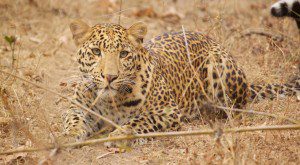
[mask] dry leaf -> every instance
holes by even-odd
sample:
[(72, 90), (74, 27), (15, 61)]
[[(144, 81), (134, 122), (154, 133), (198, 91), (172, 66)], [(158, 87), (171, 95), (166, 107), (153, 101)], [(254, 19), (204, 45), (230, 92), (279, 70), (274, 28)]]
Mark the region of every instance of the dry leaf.
[(167, 12), (166, 12), (161, 16), (161, 20), (162, 19), (167, 22), (172, 23), (174, 24), (179, 22), (179, 21), (185, 17), (184, 15), (179, 13), (176, 9), (175, 7), (170, 7)]
[(65, 82), (60, 82), (59, 86), (61, 86), (66, 87), (67, 85), (67, 83)]
[(39, 39), (35, 37), (30, 37), (29, 40), (35, 43), (40, 44), (42, 41)]
[(120, 148), (108, 148), (108, 151), (114, 153), (122, 153), (126, 152), (126, 149)]
[(35, 58), (36, 56), (32, 51), (29, 55), (29, 58)]
[(152, 7), (147, 7), (149, 8), (145, 8), (141, 9), (134, 13), (135, 16), (138, 17), (143, 17), (156, 18), (158, 15), (154, 10)]

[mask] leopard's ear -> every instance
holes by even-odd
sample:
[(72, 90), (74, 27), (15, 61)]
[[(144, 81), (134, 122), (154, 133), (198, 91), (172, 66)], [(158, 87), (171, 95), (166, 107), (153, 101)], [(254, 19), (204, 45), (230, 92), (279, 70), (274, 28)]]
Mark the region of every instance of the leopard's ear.
[(128, 32), (128, 36), (131, 41), (136, 45), (138, 45), (142, 44), (145, 36), (147, 32), (147, 28), (146, 24), (142, 23), (143, 22), (139, 22), (134, 24), (127, 30)]
[(73, 35), (73, 38), (75, 42), (76, 46), (78, 46), (84, 42), (89, 36), (88, 34), (89, 34), (91, 28), (90, 27), (88, 24), (80, 20), (75, 20), (70, 23), (70, 29)]

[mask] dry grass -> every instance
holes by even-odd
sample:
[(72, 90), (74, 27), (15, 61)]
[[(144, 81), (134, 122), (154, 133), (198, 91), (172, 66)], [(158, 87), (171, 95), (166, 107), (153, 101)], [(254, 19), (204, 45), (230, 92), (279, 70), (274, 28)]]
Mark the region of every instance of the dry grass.
[[(172, 0), (160, 1), (125, 0), (122, 4), (121, 24), (128, 27), (135, 21), (144, 21), (149, 25), (147, 39), (166, 31), (178, 31), (183, 29), (200, 31), (209, 35), (223, 45), (234, 57), (238, 63), (245, 71), (249, 81), (257, 83), (283, 83), (295, 74), (300, 61), (300, 37), (295, 24), (292, 20), (286, 19), (279, 20), (269, 16), (269, 7), (272, 1), (262, 1), (258, 0), (246, 1), (231, 0), (211, 1), (199, 0), (179, 1), (175, 4)], [(72, 77), (78, 73), (75, 53), (76, 49), (72, 40), (68, 25), (73, 18), (82, 18), (92, 24), (104, 22), (110, 22), (119, 23), (119, 2), (106, 0), (101, 1), (91, 0), (66, 1), (54, 0), (1, 0), (0, 5), (0, 29), (1, 33), (0, 46), (0, 69), (20, 76), (66, 95), (70, 96), (77, 79)], [(85, 146), (81, 148), (31, 153), (22, 153), (0, 157), (0, 163), (15, 163), (35, 164), (42, 161), (51, 164), (124, 164), (128, 163), (139, 164), (173, 163), (178, 164), (209, 164), (214, 163), (235, 164), (280, 164), (299, 164), (300, 147), (300, 134), (298, 129), (288, 131), (248, 132), (238, 134), (225, 134), (219, 140), (211, 136), (200, 136), (164, 138), (157, 139), (145, 145), (133, 148), (130, 152), (119, 154), (113, 154), (100, 144), (95, 146)], [(49, 93), (7, 75), (0, 73), (0, 87), (2, 91), (0, 105), (0, 151), (33, 147), (43, 147), (62, 142), (61, 115), (67, 106), (67, 101)], [(247, 108), (296, 120), (300, 120), (300, 107), (295, 98), (291, 97), (283, 100), (265, 101), (255, 104), (251, 104)], [(284, 119), (253, 115), (242, 115), (241, 119), (234, 119), (220, 125), (227, 126), (260, 126), (289, 124)], [(256, 35), (241, 37), (248, 29), (263, 29), (277, 36), (290, 35), (282, 41), (275, 41), (264, 36)], [(14, 47), (14, 54), (17, 59), (15, 69), (11, 67), (12, 62), (11, 47), (4, 41), (4, 36), (17, 36), (17, 41)], [(201, 120), (186, 124), (182, 130), (193, 130), (206, 129), (211, 126)]]

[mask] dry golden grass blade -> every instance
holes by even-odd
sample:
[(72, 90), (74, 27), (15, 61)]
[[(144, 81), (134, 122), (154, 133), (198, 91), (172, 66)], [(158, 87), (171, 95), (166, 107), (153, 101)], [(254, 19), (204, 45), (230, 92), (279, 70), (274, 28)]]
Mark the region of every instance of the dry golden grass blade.
[[(141, 138), (164, 137), (170, 137), (185, 136), (206, 135), (212, 135), (216, 133), (219, 133), (214, 130), (210, 129), (208, 130), (189, 131), (169, 132), (154, 133), (130, 135), (124, 136), (112, 137), (97, 139), (89, 140), (81, 142), (70, 143), (59, 146), (59, 150), (64, 148), (82, 146), (96, 144), (112, 141), (130, 140), (135, 139)], [(265, 126), (249, 127), (231, 128), (222, 130), (224, 134), (229, 133), (240, 133), (244, 132), (263, 131), (270, 131), (291, 130), (296, 130), (300, 129), (300, 125), (296, 125), (281, 125)], [(0, 152), (0, 155), (4, 155), (17, 153), (24, 152), (35, 152), (37, 151), (48, 150), (57, 148), (57, 146), (46, 146), (48, 147), (38, 148), (33, 148), (19, 149), (7, 151)]]
[(122, 4), (123, 2), (124, 1), (120, 0), (119, 13), (118, 24), (121, 25), (121, 19), (122, 11), (121, 13), (122, 9)]
[[(192, 69), (194, 74), (193, 78), (197, 78), (196, 79), (200, 86), (202, 92), (206, 98), (209, 102), (212, 102), (211, 98), (208, 96), (204, 89), (203, 82), (200, 80), (198, 72), (197, 72), (201, 65), (199, 66), (197, 70), (196, 71), (193, 65), (192, 66), (191, 56), (190, 58), (190, 53), (187, 40), (185, 30), (183, 24), (182, 26), (182, 30), (184, 37), (185, 46), (187, 53), (189, 64), (189, 65)], [(188, 83), (181, 97), (182, 98), (184, 98), (184, 96), (186, 92), (190, 86), (192, 81), (190, 81), (189, 85)], [(181, 104), (181, 100), (179, 104), (179, 105)]]
[[(14, 135), (16, 135), (18, 130), (19, 129), (23, 127), (19, 121), (17, 117), (16, 110), (14, 109), (13, 108), (9, 100), (10, 94), (6, 89), (0, 89), (0, 94), (2, 101), (3, 104), (5, 109), (6, 110), (8, 111), (13, 121), (12, 122), (13, 126), (12, 128)], [(33, 136), (29, 129), (22, 129), (23, 133), (32, 141), (37, 143), (37, 144), (41, 145), (41, 144), (40, 140)]]
[(219, 106), (215, 106), (213, 107), (219, 108), (225, 110), (227, 110), (239, 112), (246, 113), (259, 115), (266, 116), (279, 119), (285, 120), (290, 122), (294, 124), (299, 124), (300, 122), (300, 121), (296, 120), (290, 118), (277, 115), (264, 112), (261, 112), (250, 110), (241, 109), (233, 108)]
[(93, 111), (77, 102), (71, 99), (70, 98), (63, 95), (52, 90), (37, 84), (23, 78), (18, 76), (2, 70), (0, 70), (0, 72), (1, 72), (8, 75), (12, 76), (18, 79), (28, 83), (42, 89), (51, 93), (59, 96), (73, 103), (84, 110), (98, 117), (104, 121), (110, 124), (116, 128), (122, 130), (122, 128), (118, 125), (109, 119)]
[(14, 121), (10, 118), (4, 117), (0, 117), (0, 125), (6, 125), (11, 122)]

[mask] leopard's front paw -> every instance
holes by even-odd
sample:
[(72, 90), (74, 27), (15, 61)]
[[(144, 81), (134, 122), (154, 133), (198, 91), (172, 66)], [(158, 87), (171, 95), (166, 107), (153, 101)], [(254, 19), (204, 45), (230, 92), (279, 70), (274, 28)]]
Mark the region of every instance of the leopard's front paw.
[[(104, 145), (109, 148), (124, 148), (130, 146), (131, 146), (132, 142), (132, 140), (120, 140), (116, 141), (113, 141), (105, 142)], [(122, 127), (122, 131), (121, 129), (117, 129), (114, 131), (110, 133), (108, 137), (110, 138), (124, 136), (129, 136), (134, 134), (133, 130), (130, 128), (126, 127)]]
[(65, 129), (63, 134), (64, 134), (65, 137), (68, 137), (66, 138), (72, 141), (83, 141), (89, 138), (90, 137), (90, 133), (85, 129), (83, 129), (79, 127), (76, 128), (74, 127), (70, 129)]
[[(132, 146), (138, 145), (142, 145), (146, 143), (147, 143), (148, 139), (140, 138), (138, 139), (129, 139), (123, 140), (113, 141), (105, 142), (104, 145), (109, 148), (118, 148), (125, 149)], [(135, 135), (136, 133), (135, 131), (130, 128), (126, 127), (121, 127), (123, 128), (122, 130), (118, 129), (110, 133), (108, 137), (112, 138), (113, 137), (128, 136), (130, 138), (130, 137)]]
[(71, 140), (82, 141), (90, 137), (92, 130), (91, 128), (87, 126), (86, 121), (83, 120), (81, 116), (75, 116), (71, 113), (65, 113), (62, 115), (63, 125), (63, 135), (69, 139)]

